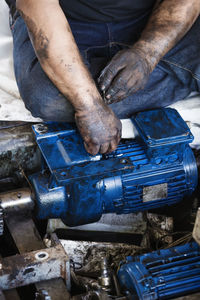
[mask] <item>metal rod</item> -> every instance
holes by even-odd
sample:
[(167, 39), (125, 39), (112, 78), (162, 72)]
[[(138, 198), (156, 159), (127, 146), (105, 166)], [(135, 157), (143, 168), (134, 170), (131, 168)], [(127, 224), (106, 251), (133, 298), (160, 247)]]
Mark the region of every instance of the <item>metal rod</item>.
[(0, 203), (2, 210), (3, 208), (4, 215), (21, 214), (25, 214), (28, 212), (33, 210), (34, 206), (34, 201), (32, 198), (31, 194), (31, 190), (28, 188), (23, 188), (21, 189), (15, 190), (0, 194)]

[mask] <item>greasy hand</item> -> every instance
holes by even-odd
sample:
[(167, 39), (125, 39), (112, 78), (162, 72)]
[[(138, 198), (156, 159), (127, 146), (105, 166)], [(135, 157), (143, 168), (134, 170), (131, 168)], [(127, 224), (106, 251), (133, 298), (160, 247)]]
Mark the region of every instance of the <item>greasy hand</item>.
[(129, 96), (139, 90), (143, 88), (147, 81), (150, 73), (152, 71), (150, 65), (145, 56), (140, 50), (132, 48), (120, 51), (115, 55), (111, 61), (105, 68), (102, 72), (98, 80), (100, 89), (104, 96), (104, 100), (108, 105), (114, 102), (118, 102)]
[(75, 116), (76, 123), (82, 137), (84, 141), (84, 145), (86, 149), (90, 154), (95, 155), (99, 152), (103, 154), (104, 153), (112, 152), (116, 149), (121, 137), (121, 123), (119, 119), (115, 115), (111, 109), (101, 100), (100, 104), (99, 102), (98, 102), (87, 110), (80, 110), (76, 111)]

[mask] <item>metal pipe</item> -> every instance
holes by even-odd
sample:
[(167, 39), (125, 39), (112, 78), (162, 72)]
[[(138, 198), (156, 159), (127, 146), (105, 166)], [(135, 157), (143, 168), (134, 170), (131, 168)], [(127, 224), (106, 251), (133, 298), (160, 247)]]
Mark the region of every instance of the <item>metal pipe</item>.
[(23, 188), (21, 189), (15, 190), (3, 193), (0, 194), (0, 203), (2, 210), (3, 208), (4, 215), (19, 214), (25, 214), (28, 212), (33, 210), (34, 206), (34, 201), (32, 198), (31, 194), (31, 190), (28, 188)]

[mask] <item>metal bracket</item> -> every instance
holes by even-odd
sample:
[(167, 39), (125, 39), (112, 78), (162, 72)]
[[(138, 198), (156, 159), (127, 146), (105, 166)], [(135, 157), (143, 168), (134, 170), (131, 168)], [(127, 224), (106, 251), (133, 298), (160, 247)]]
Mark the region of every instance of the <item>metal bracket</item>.
[(70, 266), (68, 257), (64, 249), (60, 243), (53, 247), (45, 249), (35, 251), (19, 255), (12, 256), (0, 259), (0, 290), (6, 290), (42, 281), (47, 280), (58, 278), (62, 278), (64, 279), (68, 289), (70, 288)]

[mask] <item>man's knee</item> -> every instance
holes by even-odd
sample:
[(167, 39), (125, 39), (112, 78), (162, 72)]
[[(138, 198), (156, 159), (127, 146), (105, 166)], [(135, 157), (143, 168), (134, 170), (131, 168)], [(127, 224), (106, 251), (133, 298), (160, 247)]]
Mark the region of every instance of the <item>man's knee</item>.
[(37, 84), (36, 82), (34, 85), (31, 77), (24, 80), (24, 81), (20, 88), (20, 92), (22, 99), (24, 102), (25, 106), (31, 113), (35, 117), (40, 118), (46, 121), (74, 122), (74, 110), (72, 106), (65, 97), (61, 94), (59, 92), (53, 84), (48, 82), (48, 84), (43, 83), (42, 85), (39, 77)]
[(30, 71), (23, 75), (18, 85), (20, 93), (26, 107), (31, 113), (35, 117), (40, 118), (46, 121), (74, 122), (74, 110), (72, 106), (68, 100), (63, 96), (49, 79), (43, 71), (38, 61), (37, 64)]

